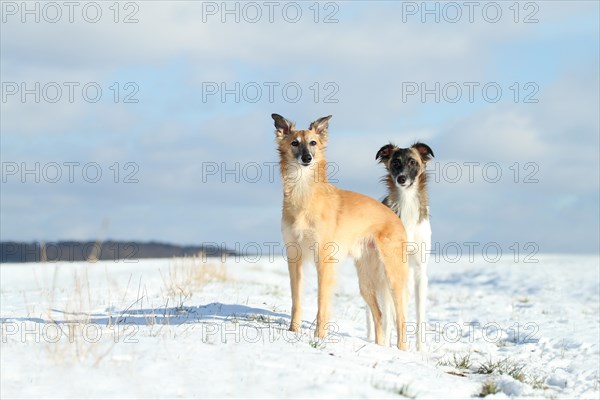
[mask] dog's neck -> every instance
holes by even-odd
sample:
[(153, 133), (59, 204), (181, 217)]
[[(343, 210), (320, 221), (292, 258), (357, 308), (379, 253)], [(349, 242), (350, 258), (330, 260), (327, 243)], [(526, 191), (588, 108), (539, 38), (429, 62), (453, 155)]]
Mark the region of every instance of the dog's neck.
[(283, 184), (284, 200), (284, 204), (289, 207), (301, 207), (306, 205), (309, 201), (311, 196), (317, 188), (329, 189), (331, 186), (327, 179), (326, 161), (322, 160), (312, 165), (305, 167), (297, 165), (291, 165), (285, 162), (280, 162), (280, 168)]
[(421, 173), (416, 180), (409, 188), (399, 188), (389, 174), (385, 180), (388, 187), (388, 196), (384, 199), (384, 203), (394, 211), (401, 219), (407, 230), (415, 226), (419, 223), (429, 218), (428, 197), (426, 184), (427, 178), (426, 173)]

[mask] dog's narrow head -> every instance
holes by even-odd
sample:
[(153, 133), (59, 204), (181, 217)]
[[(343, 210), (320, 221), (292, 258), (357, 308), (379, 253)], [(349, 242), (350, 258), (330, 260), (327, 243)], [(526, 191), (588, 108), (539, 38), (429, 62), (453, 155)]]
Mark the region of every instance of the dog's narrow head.
[(296, 130), (294, 124), (285, 118), (277, 114), (272, 114), (276, 129), (276, 138), (282, 159), (288, 162), (294, 162), (302, 166), (308, 166), (323, 160), (325, 148), (327, 142), (328, 122), (332, 116), (323, 117), (311, 123), (307, 130)]
[(398, 188), (410, 188), (425, 172), (426, 163), (434, 156), (433, 152), (429, 146), (423, 143), (418, 142), (409, 148), (400, 148), (392, 144), (388, 144), (382, 147), (378, 152), (376, 156), (377, 160), (385, 165), (391, 179)]

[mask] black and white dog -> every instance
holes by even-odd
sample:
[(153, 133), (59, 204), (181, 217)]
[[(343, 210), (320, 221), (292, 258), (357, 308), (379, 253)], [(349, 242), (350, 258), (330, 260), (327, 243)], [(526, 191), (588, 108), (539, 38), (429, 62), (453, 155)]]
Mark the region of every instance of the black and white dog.
[[(409, 271), (408, 290), (414, 284), (417, 321), (416, 331), (418, 352), (424, 349), (424, 339), (427, 290), (428, 286), (427, 267), (427, 252), (431, 247), (431, 231), (428, 202), (426, 164), (434, 155), (430, 147), (422, 143), (417, 143), (408, 148), (400, 148), (392, 144), (385, 145), (377, 153), (376, 158), (379, 162), (384, 164), (388, 172), (384, 179), (388, 189), (388, 194), (382, 202), (394, 211), (402, 221), (406, 231), (408, 240), (408, 251)], [(394, 323), (394, 309), (389, 288), (385, 288), (378, 293), (378, 301), (382, 308), (385, 343), (389, 344)], [(373, 340), (374, 336), (372, 314), (367, 308), (367, 329), (369, 339)], [(404, 303), (405, 307), (404, 315), (407, 315), (408, 296), (406, 295)]]

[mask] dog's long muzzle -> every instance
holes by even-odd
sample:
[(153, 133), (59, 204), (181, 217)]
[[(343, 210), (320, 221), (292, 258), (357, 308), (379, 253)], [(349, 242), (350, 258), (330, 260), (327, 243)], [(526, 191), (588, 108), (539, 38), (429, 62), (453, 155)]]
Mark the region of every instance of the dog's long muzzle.
[(310, 164), (313, 158), (311, 154), (309, 153), (303, 153), (300, 158), (302, 163), (302, 164), (306, 166)]

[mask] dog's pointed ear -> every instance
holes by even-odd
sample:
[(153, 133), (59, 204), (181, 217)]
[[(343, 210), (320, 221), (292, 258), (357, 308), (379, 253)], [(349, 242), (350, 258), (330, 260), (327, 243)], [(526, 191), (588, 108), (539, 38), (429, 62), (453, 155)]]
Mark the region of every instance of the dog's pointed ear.
[(328, 115), (330, 116), (322, 117), (315, 121), (310, 124), (309, 129), (314, 130), (317, 134), (322, 135), (326, 135), (328, 132), (328, 123), (330, 118), (331, 120), (332, 116), (333, 115)]
[(391, 144), (388, 144), (384, 146), (377, 152), (376, 156), (376, 160), (380, 161), (378, 162), (383, 162), (387, 161), (390, 157), (395, 146)]
[(290, 121), (278, 114), (273, 113), (272, 115), (271, 115), (274, 121), (274, 124), (276, 128), (276, 135), (281, 138), (282, 137), (290, 133), (294, 126), (294, 124)]
[(417, 142), (411, 147), (415, 148), (420, 155), (423, 162), (425, 163), (429, 161), (433, 156), (434, 158), (434, 154), (431, 148), (427, 145), (423, 143)]

